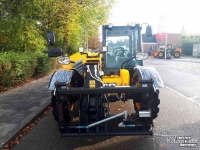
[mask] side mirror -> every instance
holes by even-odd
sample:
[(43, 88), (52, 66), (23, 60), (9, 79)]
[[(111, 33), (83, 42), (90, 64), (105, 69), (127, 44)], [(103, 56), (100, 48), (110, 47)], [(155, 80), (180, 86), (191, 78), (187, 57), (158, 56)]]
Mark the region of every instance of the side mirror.
[(135, 56), (136, 60), (144, 60), (148, 58), (148, 53), (140, 52), (138, 53), (136, 53), (136, 58)]
[(50, 46), (54, 45), (55, 43), (55, 36), (53, 32), (49, 32), (48, 34), (47, 32), (47, 40)]
[(146, 28), (146, 33), (147, 37), (152, 37), (152, 27), (148, 25)]
[(64, 55), (64, 53), (63, 53), (61, 48), (52, 48), (54, 49), (50, 49), (48, 52), (48, 57), (56, 57)]

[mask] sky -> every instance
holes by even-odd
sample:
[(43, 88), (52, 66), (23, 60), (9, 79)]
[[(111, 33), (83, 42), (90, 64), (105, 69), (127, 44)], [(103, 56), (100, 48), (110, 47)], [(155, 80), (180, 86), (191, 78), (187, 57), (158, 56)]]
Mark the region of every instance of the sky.
[(181, 33), (184, 25), (184, 30), (189, 34), (200, 34), (200, 1), (198, 0), (117, 0), (117, 2), (113, 8), (110, 13), (110, 18), (107, 23), (112, 23), (115, 25), (127, 25), (127, 23), (135, 22), (138, 23), (147, 23), (151, 25), (155, 34), (160, 32), (175, 33)]

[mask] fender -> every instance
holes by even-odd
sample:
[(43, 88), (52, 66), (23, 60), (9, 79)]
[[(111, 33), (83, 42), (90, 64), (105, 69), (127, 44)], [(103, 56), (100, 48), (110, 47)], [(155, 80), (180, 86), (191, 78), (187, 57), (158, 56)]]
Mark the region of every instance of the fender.
[(71, 70), (67, 70), (61, 69), (53, 73), (53, 75), (52, 75), (49, 83), (48, 90), (54, 90), (55, 88), (55, 82), (71, 82), (71, 77), (72, 79), (73, 71)]
[(160, 76), (157, 71), (154, 67), (140, 66), (136, 66), (135, 69), (141, 76), (140, 78), (143, 80), (150, 80), (148, 79), (152, 78), (154, 82), (154, 85), (156, 89), (164, 87), (164, 84)]

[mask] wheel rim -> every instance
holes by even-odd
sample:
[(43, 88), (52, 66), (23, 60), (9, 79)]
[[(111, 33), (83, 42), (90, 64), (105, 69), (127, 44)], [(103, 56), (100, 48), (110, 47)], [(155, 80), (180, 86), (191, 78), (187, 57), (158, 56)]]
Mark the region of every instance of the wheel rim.
[(175, 53), (175, 57), (179, 57), (179, 53)]
[(159, 53), (159, 56), (162, 57), (163, 57), (163, 53)]

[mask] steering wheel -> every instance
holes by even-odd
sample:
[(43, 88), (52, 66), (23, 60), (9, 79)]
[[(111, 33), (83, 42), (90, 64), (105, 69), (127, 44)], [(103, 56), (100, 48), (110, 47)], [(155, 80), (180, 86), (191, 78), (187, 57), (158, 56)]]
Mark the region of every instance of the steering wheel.
[[(126, 56), (130, 57), (131, 56), (131, 52), (127, 50), (126, 50), (122, 47), (118, 47), (114, 49), (118, 49), (120, 50), (117, 50), (114, 54), (115, 56), (119, 56), (122, 57)], [(119, 49), (119, 48), (120, 48), (121, 49)], [(126, 52), (126, 53), (125, 54), (125, 52)]]

